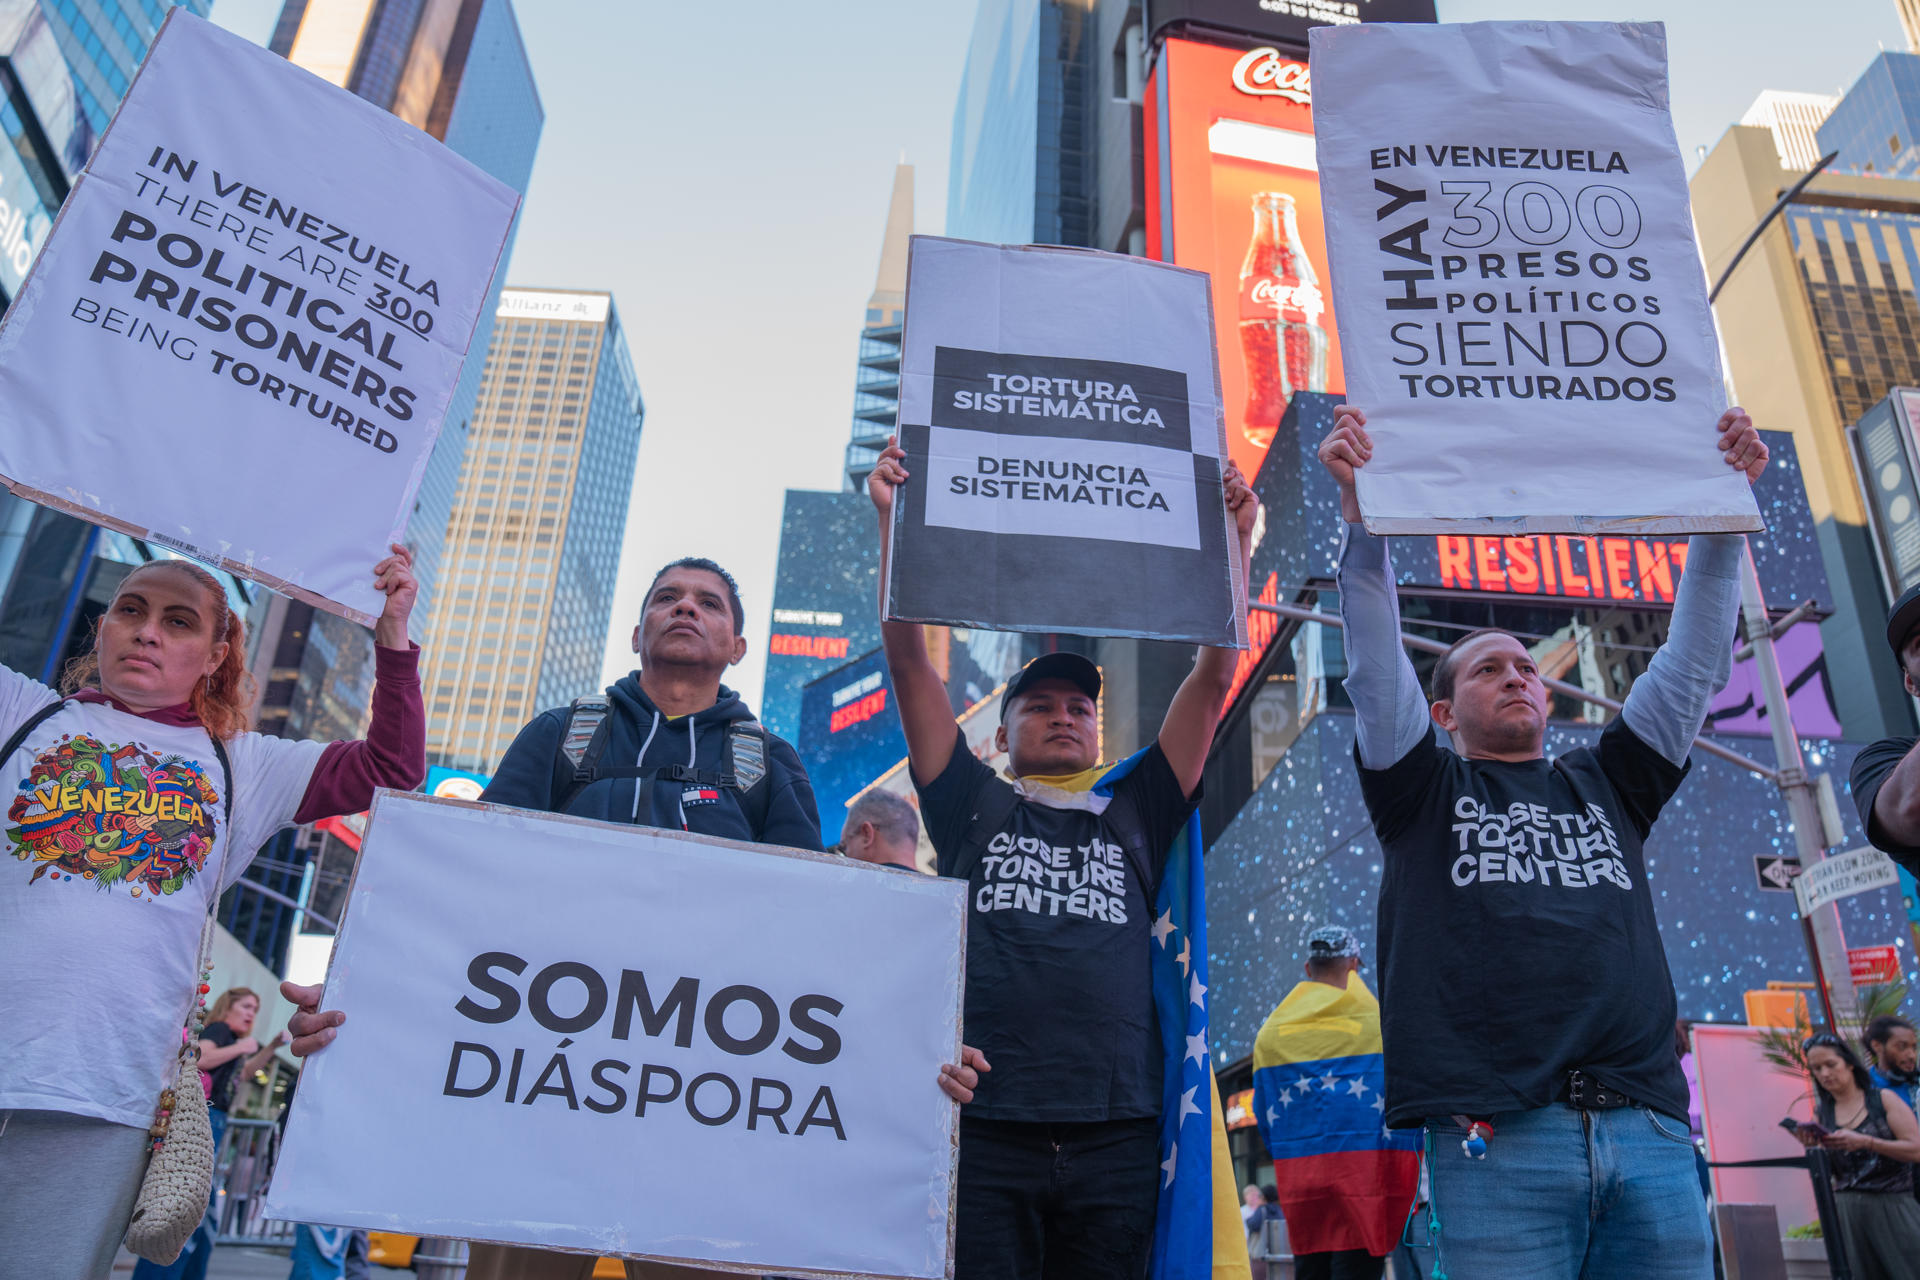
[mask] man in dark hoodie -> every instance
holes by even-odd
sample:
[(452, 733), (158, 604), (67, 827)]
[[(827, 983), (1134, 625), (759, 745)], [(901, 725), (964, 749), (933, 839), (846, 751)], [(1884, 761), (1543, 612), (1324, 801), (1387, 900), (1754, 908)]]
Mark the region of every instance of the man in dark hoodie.
[(726, 669), (745, 657), (744, 612), (734, 579), (710, 559), (684, 558), (662, 568), (648, 590), (632, 644), (641, 666), (599, 696), (545, 711), (521, 731), (509, 748), (481, 800), (537, 810), (818, 851), (823, 845), (811, 784), (791, 745), (763, 729), (737, 695), (719, 682)]

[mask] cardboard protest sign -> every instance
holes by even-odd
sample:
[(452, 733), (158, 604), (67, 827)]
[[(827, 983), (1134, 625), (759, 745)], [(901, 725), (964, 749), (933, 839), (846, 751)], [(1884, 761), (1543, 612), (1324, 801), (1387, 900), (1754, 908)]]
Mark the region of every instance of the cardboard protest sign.
[(1226, 449), (1207, 275), (1149, 260), (1073, 249), (998, 246), (916, 235), (911, 243), (900, 383), (899, 434), (910, 478), (895, 504), (885, 596), (888, 618), (1012, 631), (1058, 631), (1245, 646), (1245, 599), (1238, 544), (1220, 489)]
[(1714, 424), (1727, 405), (1717, 343), (1691, 220), (1686, 177), (1669, 114), (1664, 28), (1659, 24), (1493, 22), (1459, 25), (1317, 27), (1311, 37), (1317, 147), (1348, 400), (1366, 409), (1376, 449), (1356, 488), (1368, 529), (1378, 533), (1673, 533), (1759, 530), (1763, 525), (1746, 483), (1720, 460)]
[[(936, 1084), (941, 1063), (958, 1061), (965, 885), (831, 857), (405, 793), (381, 792), (375, 801), (327, 980), (327, 1004), (349, 1014), (340, 1037), (305, 1064), (266, 1208), (272, 1218), (680, 1261), (750, 1274), (945, 1277), (949, 1272), (958, 1109)], [(776, 1193), (743, 1210), (738, 1193), (743, 1169)]]
[(516, 194), (415, 128), (275, 55), (175, 8), (61, 213), (32, 273), (0, 325), (0, 479), (21, 496), (191, 554), (348, 617), (370, 623), (382, 607), (369, 570), (399, 538), (458, 376), (518, 201)]

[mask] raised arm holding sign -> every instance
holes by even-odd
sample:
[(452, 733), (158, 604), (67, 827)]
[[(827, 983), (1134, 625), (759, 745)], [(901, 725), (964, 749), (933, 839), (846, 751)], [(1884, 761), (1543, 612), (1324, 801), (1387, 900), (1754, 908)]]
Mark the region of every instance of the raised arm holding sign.
[(1315, 28), (1310, 36), (1318, 161), (1347, 394), (1366, 407), (1384, 454), (1357, 478), (1360, 512), (1373, 533), (1751, 532), (1763, 526), (1749, 489), (1719, 466), (1700, 426), (1726, 408), (1718, 347), (1689, 209), (1686, 175), (1669, 115), (1665, 35), (1661, 24), (1494, 22), (1458, 25), (1372, 24)]
[[(1710, 1273), (1710, 1237), (1689, 1139), (1687, 1087), (1673, 1050), (1675, 1002), (1641, 847), (1688, 770), (1690, 746), (1730, 668), (1742, 550), (1737, 534), (1693, 537), (1667, 637), (1596, 744), (1549, 757), (1544, 750), (1549, 696), (1529, 645), (1503, 630), (1467, 633), (1435, 662), (1430, 708), (1401, 643), (1398, 600), (1387, 541), (1362, 526), (1355, 482), (1390, 455), (1360, 410), (1343, 407), (1318, 456), (1339, 485), (1346, 529), (1337, 578), (1362, 794), (1385, 857), (1379, 918), (1387, 1125), (1427, 1127), (1432, 1200), (1446, 1269), (1460, 1276), (1581, 1275), (1594, 1280), (1693, 1280)], [(1723, 468), (1750, 482), (1767, 464), (1767, 450), (1744, 411), (1728, 410), (1715, 427)], [(1593, 1178), (1623, 1188), (1596, 1217), (1590, 1211)], [(1486, 1139), (1484, 1165), (1466, 1142), (1471, 1131)]]
[[(1149, 1246), (1193, 1251), (1161, 1193), (1187, 1171), (1167, 1133), (1204, 1167), (1208, 1157), (1207, 1110), (1193, 1086), (1172, 1088), (1177, 1114), (1164, 1116), (1167, 1071), (1150, 965), (1175, 928), (1170, 912), (1158, 916), (1162, 885), (1199, 797), (1201, 775), (1238, 656), (1234, 649), (1204, 645), (1169, 707), (1156, 742), (1122, 767), (1101, 767), (1097, 711), (1101, 675), (1090, 659), (1063, 651), (1036, 658), (1010, 680), (1002, 697), (997, 744), (1008, 756), (1010, 778), (998, 777), (968, 750), (918, 624), (886, 620), (882, 636), (909, 751), (909, 766), (940, 874), (968, 882), (967, 1035), (996, 1066), (963, 1109), (955, 1265), (960, 1276), (1030, 1275), (1060, 1267), (1063, 1275), (1139, 1275)], [(912, 483), (902, 449), (891, 440), (867, 482), (880, 519), (884, 583), (891, 517)], [(1228, 464), (1221, 489), (1245, 566), (1257, 501), (1236, 468)], [(1173, 1042), (1199, 1063), (1201, 1086), (1211, 1093), (1203, 1025), (1176, 1025)], [(1178, 1009), (1201, 1004), (1205, 984), (1192, 966), (1176, 981)], [(1084, 575), (1035, 584), (1063, 598), (1081, 589)], [(1055, 1163), (1071, 1171), (1064, 1186), (1053, 1180)]]

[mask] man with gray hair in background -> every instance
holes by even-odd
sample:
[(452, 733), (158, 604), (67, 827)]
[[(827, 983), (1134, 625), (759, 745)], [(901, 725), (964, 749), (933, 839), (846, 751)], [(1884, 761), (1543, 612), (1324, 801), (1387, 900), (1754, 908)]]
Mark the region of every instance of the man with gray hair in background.
[(868, 863), (918, 873), (917, 854), (920, 826), (918, 813), (910, 802), (893, 793), (875, 788), (860, 796), (849, 808), (838, 846), (846, 856)]

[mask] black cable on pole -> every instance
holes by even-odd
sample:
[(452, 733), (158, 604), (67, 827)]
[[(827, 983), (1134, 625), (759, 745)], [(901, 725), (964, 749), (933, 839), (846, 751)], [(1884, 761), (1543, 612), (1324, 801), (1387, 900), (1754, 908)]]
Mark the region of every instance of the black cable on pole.
[(1840, 154), (1835, 150), (1820, 158), (1813, 167), (1782, 195), (1756, 226), (1730, 260), (1710, 290), (1709, 305), (1713, 304), (1734, 270), (1754, 244), (1786, 206), (1823, 170)]

